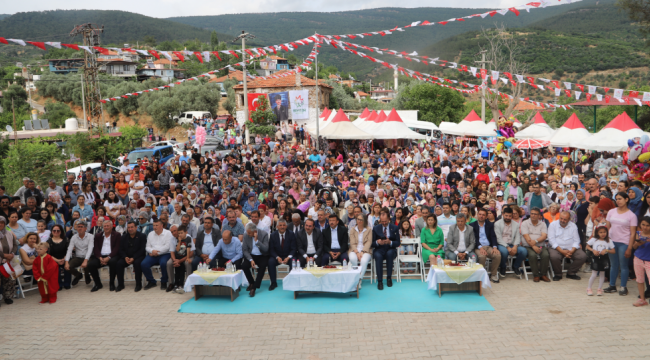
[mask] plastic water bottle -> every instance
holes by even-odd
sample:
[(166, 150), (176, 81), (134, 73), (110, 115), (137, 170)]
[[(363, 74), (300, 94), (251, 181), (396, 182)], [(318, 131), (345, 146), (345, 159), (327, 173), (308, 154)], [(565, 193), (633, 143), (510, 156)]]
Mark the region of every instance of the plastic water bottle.
[(203, 272), (203, 268), (204, 264), (202, 261), (198, 266), (197, 271), (198, 273), (202, 273)]
[(437, 257), (437, 266), (442, 269), (443, 267), (444, 269), (444, 262), (439, 254)]
[(313, 257), (310, 257), (309, 260), (309, 267), (310, 269), (314, 267), (314, 261)]
[(294, 258), (292, 261), (292, 269), (291, 269), (292, 271), (296, 270), (296, 265), (297, 267), (296, 262), (296, 261)]
[(348, 265), (347, 260), (344, 259), (342, 265), (342, 269), (344, 270), (348, 270)]

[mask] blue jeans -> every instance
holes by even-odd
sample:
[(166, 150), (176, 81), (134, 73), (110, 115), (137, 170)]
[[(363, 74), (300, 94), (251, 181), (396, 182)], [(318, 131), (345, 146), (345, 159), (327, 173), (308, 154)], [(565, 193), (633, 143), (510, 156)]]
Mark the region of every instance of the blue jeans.
[(171, 258), (171, 254), (167, 253), (162, 255), (155, 256), (147, 255), (141, 264), (142, 271), (146, 278), (148, 282), (157, 283), (153, 277), (151, 267), (155, 265), (159, 265), (161, 273), (161, 283), (168, 283), (167, 265), (166, 267), (167, 261)]
[(626, 287), (629, 275), (629, 267), (628, 260), (625, 256), (625, 252), (629, 245), (618, 242), (613, 242), (615, 248), (616, 254), (609, 254), (610, 264), (610, 286), (615, 286), (616, 282), (619, 272), (620, 267), (620, 275), (621, 279), (620, 286), (622, 287)]
[[(515, 260), (513, 266), (513, 270), (519, 268), (521, 264), (528, 256), (528, 252), (526, 248), (520, 245), (517, 248), (517, 252)], [(508, 249), (513, 247), (509, 245), (507, 249), (505, 246), (499, 244), (497, 247), (501, 254), (501, 258), (500, 269), (505, 269), (507, 265), (508, 257)]]

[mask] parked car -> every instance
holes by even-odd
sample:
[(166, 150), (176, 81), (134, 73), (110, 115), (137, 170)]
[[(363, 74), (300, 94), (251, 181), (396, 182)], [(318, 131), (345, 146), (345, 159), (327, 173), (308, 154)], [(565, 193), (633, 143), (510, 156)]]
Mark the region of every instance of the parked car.
[(194, 118), (199, 119), (206, 117), (208, 117), (212, 118), (211, 112), (207, 111), (188, 111), (181, 113), (177, 118), (175, 115), (174, 119), (179, 125), (186, 124), (192, 124), (194, 119)]
[(202, 154), (215, 150), (216, 153), (219, 158), (222, 158), (232, 153), (232, 149), (227, 149), (224, 145), (224, 138), (217, 136), (206, 136), (206, 140), (203, 146), (199, 147), (196, 143), (194, 139), (184, 145), (188, 150), (192, 148), (200, 149)]
[(144, 159), (145, 156), (151, 161), (155, 159), (161, 166), (165, 164), (165, 162), (174, 157), (175, 155), (173, 146), (168, 145), (166, 146), (160, 146), (145, 148), (138, 148), (129, 153), (127, 157), (130, 163), (130, 168), (133, 168), (137, 163), (137, 159)]
[(150, 147), (163, 146), (172, 146), (175, 153), (181, 155), (183, 150), (184, 144), (176, 141), (174, 140), (168, 140), (166, 141), (162, 141), (156, 142), (150, 145)]
[[(73, 174), (77, 180), (80, 178), (82, 172), (85, 172), (88, 168), (92, 168), (93, 174), (97, 174), (97, 173), (101, 168), (101, 163), (90, 163), (84, 165), (68, 169), (67, 168), (67, 172), (68, 173), (64, 172), (64, 178), (67, 182), (67, 174)], [(111, 165), (107, 164), (107, 168), (111, 173), (115, 174), (119, 173), (119, 168)]]
[(216, 123), (219, 128), (226, 128), (233, 125), (234, 123), (234, 118), (230, 115), (219, 115), (215, 120)]

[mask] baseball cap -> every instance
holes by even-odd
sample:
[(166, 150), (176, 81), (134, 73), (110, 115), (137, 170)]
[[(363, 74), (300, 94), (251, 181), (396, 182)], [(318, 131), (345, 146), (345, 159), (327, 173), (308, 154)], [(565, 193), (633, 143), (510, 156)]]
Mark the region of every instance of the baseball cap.
[(497, 196), (504, 196), (504, 195), (503, 191), (497, 191)]

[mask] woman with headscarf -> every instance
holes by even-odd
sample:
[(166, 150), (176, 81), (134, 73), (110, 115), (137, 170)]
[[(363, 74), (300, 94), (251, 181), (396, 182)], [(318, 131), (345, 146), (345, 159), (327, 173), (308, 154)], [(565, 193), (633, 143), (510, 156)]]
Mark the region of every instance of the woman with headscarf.
[[(7, 221), (5, 217), (0, 216), (0, 265), (10, 262), (14, 257), (20, 246), (18, 239), (13, 233), (6, 228)], [(0, 276), (0, 288), (2, 292), (3, 298), (6, 304), (10, 304), (13, 303), (13, 298), (16, 292), (16, 281), (13, 279)]]
[(586, 198), (586, 194), (584, 190), (582, 189), (578, 189), (575, 193), (576, 196), (572, 206), (570, 210), (573, 211), (577, 212), (578, 207), (579, 207), (583, 204), (588, 201)]
[(643, 196), (643, 192), (638, 187), (633, 186), (628, 189), (628, 195), (630, 200), (628, 204), (628, 208), (638, 217), (640, 216), (641, 212)]
[(572, 208), (576, 200), (576, 196), (574, 191), (570, 190), (566, 193), (566, 195), (565, 199), (561, 202), (560, 210), (563, 211), (570, 211)]

